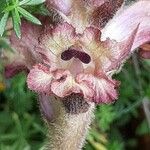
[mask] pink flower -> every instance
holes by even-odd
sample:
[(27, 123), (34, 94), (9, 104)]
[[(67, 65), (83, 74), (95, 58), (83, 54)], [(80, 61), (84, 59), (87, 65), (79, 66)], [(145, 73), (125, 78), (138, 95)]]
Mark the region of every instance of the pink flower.
[[(46, 25), (42, 27), (37, 27), (33, 30), (33, 25), (29, 26), (27, 31), (23, 26), (27, 26), (29, 23), (22, 24), (22, 33), (23, 31), (22, 39), (18, 42), (12, 43), (23, 55), (25, 51), (30, 53), (34, 61), (32, 64), (28, 59), (26, 66), (30, 71), (27, 78), (27, 83), (29, 88), (39, 93), (45, 93), (49, 95), (54, 94), (60, 97), (64, 97), (73, 93), (80, 93), (88, 101), (98, 103), (110, 103), (117, 99), (118, 95), (117, 90), (119, 83), (118, 81), (112, 79), (112, 75), (118, 71), (124, 62), (131, 54), (135, 49), (145, 43), (150, 41), (150, 3), (147, 1), (140, 1), (127, 8), (121, 8), (113, 19), (109, 21), (117, 10), (121, 7), (123, 0), (116, 0), (116, 2), (109, 0), (79, 0), (75, 1), (69, 0), (47, 0), (47, 6), (56, 10), (62, 16), (63, 20), (55, 25)], [(25, 59), (30, 57), (24, 55)], [(36, 32), (32, 34), (31, 30)], [(23, 43), (21, 47), (19, 43)]]

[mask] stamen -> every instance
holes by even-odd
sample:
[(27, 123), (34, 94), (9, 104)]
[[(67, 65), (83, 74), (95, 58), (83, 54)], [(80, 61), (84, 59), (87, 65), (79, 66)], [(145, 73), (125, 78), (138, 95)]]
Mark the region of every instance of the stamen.
[(71, 50), (67, 50), (63, 52), (62, 51), (61, 58), (61, 59), (66, 61), (71, 59), (74, 55)]
[(61, 54), (61, 59), (67, 61), (74, 57), (75, 58), (77, 58), (81, 61), (86, 64), (90, 63), (91, 59), (91, 58), (87, 53), (73, 49), (69, 49), (65, 51)]
[(83, 63), (87, 64), (90, 63), (91, 59), (91, 58), (87, 53), (83, 52), (78, 52), (78, 56), (77, 54), (79, 60), (80, 59)]

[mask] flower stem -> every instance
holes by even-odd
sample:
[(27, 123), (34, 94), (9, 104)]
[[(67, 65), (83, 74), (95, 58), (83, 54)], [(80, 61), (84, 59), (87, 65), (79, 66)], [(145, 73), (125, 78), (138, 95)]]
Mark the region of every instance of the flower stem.
[(88, 103), (80, 96), (76, 94), (73, 94), (63, 99), (56, 97), (49, 97), (49, 101), (52, 109), (53, 109), (53, 113), (52, 117), (50, 121), (46, 119), (45, 119), (48, 129), (48, 134), (47, 132), (48, 140), (44, 150), (81, 150), (84, 144), (87, 133), (93, 117), (94, 104), (92, 103)]

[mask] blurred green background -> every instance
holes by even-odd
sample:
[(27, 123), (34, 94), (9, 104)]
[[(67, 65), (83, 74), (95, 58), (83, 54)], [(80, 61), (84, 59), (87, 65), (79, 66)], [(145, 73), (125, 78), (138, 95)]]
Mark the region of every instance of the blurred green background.
[[(84, 150), (131, 150), (139, 150), (150, 150), (150, 132), (147, 119), (144, 111), (143, 106), (144, 98), (149, 100), (150, 96), (150, 61), (142, 60), (135, 54), (125, 65), (120, 73), (113, 78), (115, 78), (121, 81), (121, 84), (119, 92), (120, 93), (119, 98), (114, 104), (110, 105), (101, 105), (97, 106), (95, 113), (95, 119), (92, 124), (90, 132), (87, 138), (87, 141)], [(41, 148), (44, 143), (45, 136), (46, 130), (42, 121), (41, 116), (39, 112), (37, 101), (37, 96), (33, 93), (27, 89), (26, 82), (26, 75), (23, 73), (21, 73), (9, 80), (4, 78), (3, 73), (3, 68), (1, 65), (0, 88), (0, 150), (37, 150)]]

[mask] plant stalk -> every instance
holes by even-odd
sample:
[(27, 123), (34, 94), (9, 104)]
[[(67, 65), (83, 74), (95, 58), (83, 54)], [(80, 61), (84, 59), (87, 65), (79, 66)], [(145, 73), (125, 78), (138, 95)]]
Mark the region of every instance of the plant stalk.
[[(93, 103), (87, 103), (83, 98), (83, 97), (77, 94), (73, 94), (63, 99), (53, 96), (52, 96), (46, 99), (48, 99), (51, 110), (49, 111), (49, 109), (46, 113), (43, 113), (42, 113), (48, 129), (47, 135), (48, 139), (47, 143), (44, 149), (45, 150), (81, 150), (84, 145), (86, 136), (90, 125), (92, 120), (94, 117), (93, 112), (95, 107)], [(51, 116), (52, 117), (47, 117), (48, 115), (44, 115), (48, 112), (50, 112)], [(54, 113), (52, 115), (51, 111), (52, 112)]]

